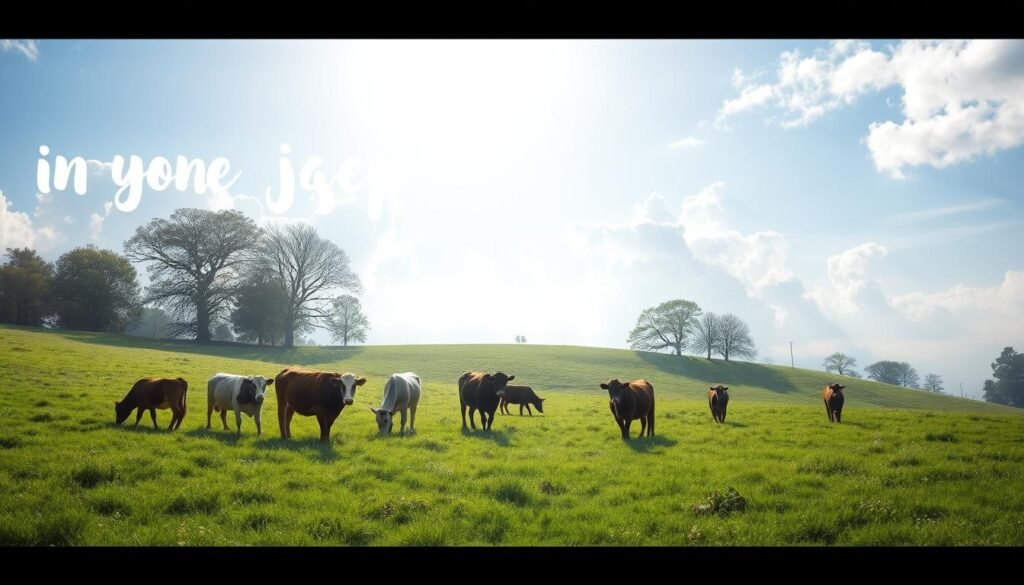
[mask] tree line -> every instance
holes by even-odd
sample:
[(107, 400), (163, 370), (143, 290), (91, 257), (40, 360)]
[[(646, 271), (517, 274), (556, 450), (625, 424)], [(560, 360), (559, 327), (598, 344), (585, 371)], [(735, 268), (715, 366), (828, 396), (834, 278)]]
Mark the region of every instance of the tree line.
[[(200, 342), (236, 338), (249, 343), (295, 346), (296, 338), (318, 326), (325, 328), (337, 342), (365, 342), (370, 326), (357, 297), (351, 294), (332, 295), (340, 290), (358, 294), (363, 288), (345, 252), (306, 223), (291, 223), (263, 228), (240, 212), (185, 208), (176, 210), (169, 218), (157, 218), (137, 228), (133, 236), (124, 242), (124, 255), (86, 245), (66, 253), (52, 266), (31, 249), (7, 249), (8, 261), (0, 267), (0, 322), (111, 332), (131, 331), (146, 335), (195, 339)], [(152, 284), (142, 292), (133, 262), (145, 264)]]
[(627, 341), (632, 349), (644, 351), (657, 351), (668, 350), (680, 357), (684, 351), (705, 355), (709, 361), (714, 353), (728, 362), (730, 357), (752, 359), (756, 357), (756, 347), (747, 324), (735, 315), (704, 312), (698, 304), (689, 300), (678, 299), (669, 301), (642, 311), (633, 330), (629, 334)]

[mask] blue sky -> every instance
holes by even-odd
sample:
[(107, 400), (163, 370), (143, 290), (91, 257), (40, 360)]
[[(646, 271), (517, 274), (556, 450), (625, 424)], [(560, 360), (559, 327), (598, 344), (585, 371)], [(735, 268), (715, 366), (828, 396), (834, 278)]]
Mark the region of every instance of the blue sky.
[[(86, 242), (117, 250), (137, 225), (185, 206), (240, 208), (261, 222), (308, 221), (348, 252), (366, 287), (362, 300), (372, 325), (369, 343), (511, 342), (518, 333), (537, 343), (622, 347), (640, 309), (673, 298), (691, 298), (710, 311), (736, 313), (751, 325), (762, 358), (786, 363), (792, 339), (798, 364), (819, 369), (823, 356), (837, 350), (857, 355), (861, 367), (879, 359), (897, 359), (945, 376), (947, 390), (976, 394), (1003, 346), (1024, 347), (1024, 255), (1019, 253), (1024, 215), (1019, 190), (1024, 154), (1024, 43), (989, 41), (361, 41), (71, 41), (0, 41), (0, 247), (31, 245), (49, 259)], [(118, 155), (229, 159), (240, 180), (222, 195), (145, 189), (139, 208), (127, 213), (108, 206), (115, 189), (108, 167), (92, 164), (85, 196), (67, 190), (37, 195), (36, 164), (43, 143), (55, 154), (107, 162)], [(287, 142), (295, 167), (318, 155), (328, 175), (357, 168), (351, 183), (315, 197), (300, 189), (288, 213), (271, 213), (264, 191), (278, 192), (278, 152)]]

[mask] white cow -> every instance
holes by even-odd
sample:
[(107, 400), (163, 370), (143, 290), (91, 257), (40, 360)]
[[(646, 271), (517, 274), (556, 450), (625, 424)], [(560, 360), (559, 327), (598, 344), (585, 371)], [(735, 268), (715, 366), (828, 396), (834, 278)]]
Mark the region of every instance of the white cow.
[(380, 407), (376, 409), (370, 407), (371, 412), (375, 413), (380, 435), (389, 435), (393, 426), (393, 417), (396, 412), (401, 412), (400, 432), (405, 433), (406, 411), (410, 411), (409, 433), (413, 433), (416, 411), (421, 391), (421, 382), (419, 377), (411, 372), (391, 374), (385, 385), (384, 397)]
[(258, 437), (261, 433), (261, 411), (264, 401), (266, 388), (274, 383), (274, 377), (265, 378), (261, 376), (242, 376), (224, 373), (216, 373), (208, 382), (208, 421), (206, 429), (210, 429), (211, 416), (214, 410), (219, 410), (224, 430), (228, 430), (226, 416), (229, 409), (234, 411), (237, 429), (240, 435), (241, 417), (242, 411), (255, 419)]

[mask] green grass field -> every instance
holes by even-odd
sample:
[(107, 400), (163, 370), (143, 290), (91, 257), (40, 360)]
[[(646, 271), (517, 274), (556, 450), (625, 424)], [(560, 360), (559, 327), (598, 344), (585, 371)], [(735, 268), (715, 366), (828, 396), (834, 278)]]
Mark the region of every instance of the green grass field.
[[(109, 335), (0, 326), (0, 544), (171, 545), (290, 544), (301, 545), (461, 545), (615, 545), (1024, 544), (1024, 421), (1019, 410), (849, 378), (842, 426), (828, 424), (819, 390), (836, 377), (815, 371), (592, 348), (523, 345), (371, 346), (352, 348), (265, 349), (237, 346), (202, 346)], [(315, 419), (295, 416), (292, 441), (279, 440), (273, 391), (264, 406), (264, 436), (257, 439), (253, 420), (244, 416), (242, 433), (206, 429), (206, 379), (217, 371), (271, 376), (287, 365), (351, 371), (370, 379), (334, 425), (330, 445), (319, 444)], [(498, 415), (493, 433), (462, 432), (455, 381), (465, 369), (504, 370), (545, 398), (545, 416)], [(179, 431), (167, 433), (170, 411), (158, 411), (159, 432), (153, 430), (147, 414), (138, 428), (113, 426), (113, 405), (143, 376), (180, 376), (189, 381), (188, 413)], [(650, 379), (657, 393), (656, 438), (622, 441), (599, 383), (613, 377)], [(387, 374), (407, 370), (418, 372), (424, 383), (415, 436), (379, 438), (368, 406), (378, 406)], [(728, 423), (714, 425), (702, 392), (718, 381), (731, 387)]]

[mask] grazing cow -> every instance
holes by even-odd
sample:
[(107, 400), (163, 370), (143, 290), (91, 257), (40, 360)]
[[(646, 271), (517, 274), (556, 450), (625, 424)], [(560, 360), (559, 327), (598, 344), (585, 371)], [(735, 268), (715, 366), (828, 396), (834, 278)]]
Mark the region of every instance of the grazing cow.
[(484, 431), (489, 431), (493, 423), (494, 415), (500, 401), (506, 390), (507, 382), (513, 380), (515, 376), (509, 376), (499, 371), (492, 375), (487, 373), (471, 371), (467, 371), (459, 378), (458, 382), (462, 420), (462, 427), (466, 429), (466, 410), (468, 406), (470, 423), (475, 430), (474, 411), (479, 410)]
[(729, 403), (728, 387), (720, 385), (710, 388), (707, 394), (710, 408), (714, 420), (720, 423), (724, 423), (726, 418), (728, 401)]
[(520, 416), (522, 416), (524, 405), (529, 415), (533, 416), (529, 406), (533, 405), (540, 413), (543, 413), (543, 404), (544, 399), (537, 396), (531, 387), (525, 386), (507, 385), (504, 395), (501, 399), (500, 406), (502, 414), (510, 414), (507, 404), (518, 404), (520, 407)]
[(152, 418), (154, 429), (158, 428), (156, 418), (156, 409), (172, 409), (172, 418), (168, 430), (174, 430), (179, 427), (186, 413), (187, 382), (181, 378), (143, 378), (136, 382), (122, 401), (115, 402), (115, 423), (120, 425), (127, 419), (133, 409), (138, 409), (135, 427), (139, 424), (145, 410), (149, 410)]
[(286, 368), (277, 375), (275, 381), (281, 437), (285, 439), (291, 438), (290, 422), (295, 413), (305, 416), (316, 416), (320, 427), (320, 441), (329, 441), (330, 429), (344, 407), (353, 403), (356, 387), (365, 384), (366, 378), (357, 378), (353, 373), (346, 373), (311, 371), (294, 368)]
[(406, 415), (408, 410), (410, 414), (409, 433), (414, 433), (414, 426), (417, 407), (421, 392), (421, 382), (419, 377), (411, 372), (391, 374), (385, 385), (383, 401), (378, 409), (369, 408), (375, 415), (380, 434), (387, 435), (392, 431), (394, 414), (399, 411), (401, 415), (400, 426), (400, 433), (405, 433)]
[(845, 399), (843, 392), (845, 386), (836, 383), (826, 386), (823, 390), (823, 397), (828, 417), (831, 422), (841, 423), (841, 414)]
[(646, 380), (640, 379), (629, 382), (621, 382), (617, 379), (613, 379), (600, 384), (600, 388), (608, 390), (610, 399), (610, 409), (616, 422), (619, 426), (624, 440), (629, 438), (629, 429), (633, 420), (640, 419), (641, 423), (641, 432), (639, 436), (643, 437), (645, 433), (650, 437), (654, 435), (655, 409), (654, 387)]
[(274, 383), (274, 379), (261, 376), (244, 376), (222, 373), (218, 373), (208, 380), (208, 420), (206, 429), (211, 429), (211, 416), (215, 410), (219, 411), (224, 430), (228, 430), (227, 420), (226, 416), (229, 409), (234, 411), (237, 430), (239, 435), (243, 412), (255, 419), (258, 437), (261, 435), (261, 412), (264, 401), (266, 387)]

